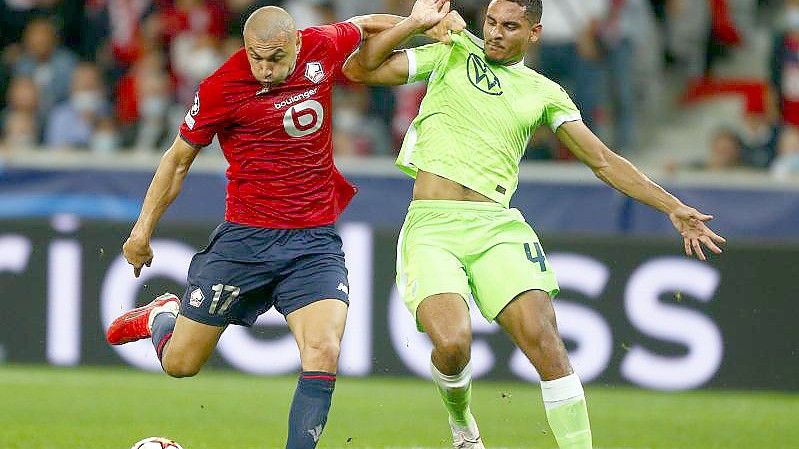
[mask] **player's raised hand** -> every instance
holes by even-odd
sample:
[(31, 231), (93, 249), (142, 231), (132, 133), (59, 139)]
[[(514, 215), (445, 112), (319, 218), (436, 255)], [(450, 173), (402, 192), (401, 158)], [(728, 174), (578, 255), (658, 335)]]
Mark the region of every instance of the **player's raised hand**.
[(149, 267), (153, 259), (153, 252), (149, 242), (129, 237), (123, 245), (123, 254), (126, 259), (133, 267), (135, 277), (139, 278), (143, 266)]
[(668, 215), (674, 226), (684, 239), (684, 249), (687, 256), (695, 256), (701, 260), (707, 260), (702, 248), (704, 246), (714, 253), (721, 254), (722, 250), (718, 245), (727, 242), (724, 238), (718, 235), (709, 228), (705, 223), (713, 219), (712, 216), (703, 214), (693, 208), (686, 206), (681, 206)]
[(413, 19), (422, 29), (426, 30), (438, 24), (450, 11), (451, 2), (448, 0), (416, 0), (409, 18)]
[(450, 32), (460, 33), (462, 31), (466, 28), (466, 24), (464, 20), (457, 11), (452, 10), (437, 24), (425, 32), (426, 36), (437, 41), (447, 43), (451, 43)]

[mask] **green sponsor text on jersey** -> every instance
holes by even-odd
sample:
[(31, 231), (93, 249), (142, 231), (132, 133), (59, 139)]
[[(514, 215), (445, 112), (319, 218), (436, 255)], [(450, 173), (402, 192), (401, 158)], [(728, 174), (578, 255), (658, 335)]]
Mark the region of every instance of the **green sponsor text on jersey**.
[(481, 40), (465, 32), (454, 36), (452, 45), (438, 43), (407, 50), (409, 62), (409, 82), (428, 80), (428, 89), (419, 113), (407, 133), (396, 165), (413, 178), (420, 169), (439, 175), (474, 190), (507, 207), (518, 184), (519, 163), (531, 136), (539, 126), (546, 124), (554, 131), (565, 122), (579, 120), (580, 113), (566, 92), (556, 83), (528, 68), (521, 62), (512, 66), (497, 65), (486, 62)]

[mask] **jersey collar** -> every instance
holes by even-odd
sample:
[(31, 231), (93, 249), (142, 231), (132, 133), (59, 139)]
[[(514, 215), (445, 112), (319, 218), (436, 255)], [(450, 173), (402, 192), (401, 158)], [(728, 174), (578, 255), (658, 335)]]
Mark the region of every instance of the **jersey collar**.
[(526, 65), (524, 59), (522, 59), (516, 63), (508, 66), (507, 67), (515, 69), (520, 69), (526, 67)]
[[(479, 47), (484, 50), (485, 44), (484, 40), (478, 37), (467, 30), (462, 31), (473, 43)], [(526, 67), (524, 59), (523, 59), (518, 62), (514, 64), (505, 67), (513, 69), (520, 69)]]

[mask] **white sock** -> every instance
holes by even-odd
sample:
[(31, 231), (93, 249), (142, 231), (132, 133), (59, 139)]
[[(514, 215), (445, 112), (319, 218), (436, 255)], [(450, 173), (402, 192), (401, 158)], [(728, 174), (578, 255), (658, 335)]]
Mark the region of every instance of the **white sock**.
[(557, 379), (549, 381), (541, 381), (542, 397), (546, 410), (550, 410), (554, 408), (584, 399), (584, 391), (580, 380), (576, 373)]
[(433, 380), (436, 384), (445, 389), (465, 388), (471, 382), (472, 370), (471, 363), (469, 362), (460, 373), (452, 375), (448, 375), (441, 373), (435, 365), (431, 361), (431, 371)]
[[(468, 363), (460, 373), (453, 375), (446, 375), (440, 372), (432, 362), (431, 367), (432, 378), (442, 394), (444, 395), (453, 390), (464, 390), (470, 386), (472, 375), (472, 370), (471, 363)], [(467, 404), (464, 415), (468, 426), (464, 427), (452, 420), (452, 410), (449, 419), (450, 424), (455, 431), (463, 432), (472, 437), (479, 437), (479, 432), (476, 422)]]

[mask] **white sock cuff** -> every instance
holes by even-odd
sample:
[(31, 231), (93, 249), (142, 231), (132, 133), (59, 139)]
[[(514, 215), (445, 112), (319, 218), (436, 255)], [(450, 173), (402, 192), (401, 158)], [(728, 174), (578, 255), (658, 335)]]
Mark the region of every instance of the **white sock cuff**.
[(584, 391), (580, 380), (576, 373), (574, 373), (565, 377), (550, 381), (541, 381), (542, 397), (544, 402), (555, 402), (566, 401), (584, 396)]
[(434, 382), (444, 388), (452, 389), (461, 388), (465, 388), (471, 382), (472, 372), (471, 362), (469, 362), (460, 373), (453, 375), (446, 375), (440, 372), (435, 365), (431, 362), (431, 371)]

